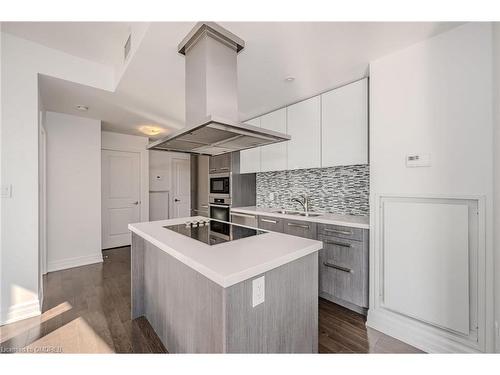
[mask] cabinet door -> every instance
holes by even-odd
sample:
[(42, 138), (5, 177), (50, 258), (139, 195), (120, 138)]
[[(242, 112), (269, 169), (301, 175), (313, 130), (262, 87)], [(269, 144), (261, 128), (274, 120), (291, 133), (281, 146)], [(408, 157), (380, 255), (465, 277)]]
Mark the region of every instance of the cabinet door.
[(322, 143), (322, 167), (362, 164), (368, 163), (368, 101), (367, 78), (331, 91), (321, 95), (322, 133), (321, 139)]
[[(261, 171), (263, 172), (268, 171), (287, 170), (287, 142), (281, 142), (272, 145), (262, 146), (261, 149)], [(267, 129), (283, 133), (287, 132), (286, 108), (283, 108), (265, 115), (261, 117), (261, 127)]]
[(210, 157), (209, 166), (209, 173), (213, 173), (230, 172), (231, 170), (231, 153), (226, 153), (220, 155), (212, 156)]
[(216, 156), (210, 156), (209, 159), (209, 173), (217, 173), (219, 169), (220, 163), (220, 158), (219, 158)]
[(231, 171), (231, 167), (232, 153), (229, 152), (221, 155), (216, 156), (219, 158), (220, 158), (220, 164), (219, 166), (220, 172), (229, 172)]
[(363, 307), (368, 307), (367, 273), (365, 271), (365, 249), (363, 242), (320, 236), (320, 240), (322, 240), (324, 245), (320, 255), (320, 290), (328, 293), (341, 300)]
[[(261, 151), (259, 146), (254, 148), (240, 151), (240, 173), (244, 174), (245, 173), (255, 173), (261, 171)], [(259, 127), (261, 126), (261, 117), (253, 119), (244, 122), (251, 125)]]
[(291, 140), (287, 142), (288, 144), (288, 169), (316, 168), (320, 166), (321, 162), (320, 131), (320, 96), (317, 96), (288, 107), (287, 108), (287, 133), (291, 136)]
[(283, 219), (275, 217), (260, 216), (259, 219), (259, 228), (266, 230), (283, 233)]
[(316, 239), (316, 223), (295, 220), (291, 220), (285, 219), (283, 222), (284, 227), (283, 229), (284, 233), (301, 237), (313, 239)]

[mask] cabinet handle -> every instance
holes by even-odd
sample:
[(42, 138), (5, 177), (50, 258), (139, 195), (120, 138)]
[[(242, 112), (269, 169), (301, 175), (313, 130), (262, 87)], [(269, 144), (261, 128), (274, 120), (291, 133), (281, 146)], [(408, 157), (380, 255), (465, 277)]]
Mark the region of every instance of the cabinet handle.
[(218, 169), (215, 168), (212, 168), (211, 167), (210, 172), (214, 172)]
[(277, 222), (278, 221), (269, 219), (261, 218), (261, 221), (264, 222), (270, 223), (277, 224)]
[(220, 170), (229, 170), (229, 167), (221, 167)]
[(208, 208), (208, 205), (201, 205), (202, 208)]
[(352, 235), (352, 231), (347, 231), (331, 229), (324, 229), (325, 232), (329, 232), (339, 234), (348, 235)]
[(350, 248), (352, 244), (340, 242), (335, 241), (325, 240), (324, 242), (328, 244), (344, 247)]
[(257, 216), (247, 214), (239, 213), (235, 213), (231, 212), (231, 216), (235, 216), (242, 217), (251, 218), (255, 219), (256, 217)]
[(340, 266), (329, 262), (323, 262), (323, 265), (327, 267), (332, 268), (348, 273), (353, 273), (353, 270), (349, 268)]
[(288, 226), (301, 228), (305, 229), (309, 229), (309, 225), (305, 225), (292, 223), (287, 223)]

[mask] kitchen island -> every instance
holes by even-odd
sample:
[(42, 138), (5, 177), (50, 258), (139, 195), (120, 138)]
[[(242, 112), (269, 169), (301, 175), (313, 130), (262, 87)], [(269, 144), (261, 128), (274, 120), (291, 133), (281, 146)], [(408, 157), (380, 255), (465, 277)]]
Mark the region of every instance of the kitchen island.
[(231, 224), (211, 219), (209, 223), (186, 225), (186, 222), (209, 221), (205, 218), (194, 217), (133, 224), (128, 226), (132, 233), (132, 307), (132, 318), (145, 316), (170, 353), (316, 353), (318, 343), (318, 252), (322, 247), (322, 242), (318, 241)]

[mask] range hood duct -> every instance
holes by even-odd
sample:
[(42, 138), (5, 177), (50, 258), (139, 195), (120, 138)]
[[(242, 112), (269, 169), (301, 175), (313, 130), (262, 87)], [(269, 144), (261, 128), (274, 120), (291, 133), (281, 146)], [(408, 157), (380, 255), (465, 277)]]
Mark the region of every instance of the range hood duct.
[(214, 22), (199, 22), (178, 46), (178, 52), (185, 55), (186, 95), (186, 127), (163, 138), (149, 144), (148, 149), (156, 150), (177, 151), (199, 154), (214, 155), (247, 149), (284, 141), (291, 140), (289, 135), (264, 129), (238, 121), (237, 82), (237, 55), (244, 47), (244, 41)]

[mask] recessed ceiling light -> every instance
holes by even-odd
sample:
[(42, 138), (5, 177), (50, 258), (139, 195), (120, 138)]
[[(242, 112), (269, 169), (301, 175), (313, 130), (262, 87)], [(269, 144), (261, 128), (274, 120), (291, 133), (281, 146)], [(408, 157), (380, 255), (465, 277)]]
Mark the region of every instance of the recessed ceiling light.
[(77, 105), (76, 108), (77, 110), (82, 111), (88, 111), (89, 107), (84, 105)]
[(157, 135), (163, 132), (164, 130), (164, 129), (158, 126), (150, 125), (146, 125), (139, 127), (139, 131), (140, 131), (145, 134), (151, 136)]
[(287, 82), (291, 82), (295, 80), (295, 77), (291, 76), (289, 76), (285, 78), (286, 83)]

